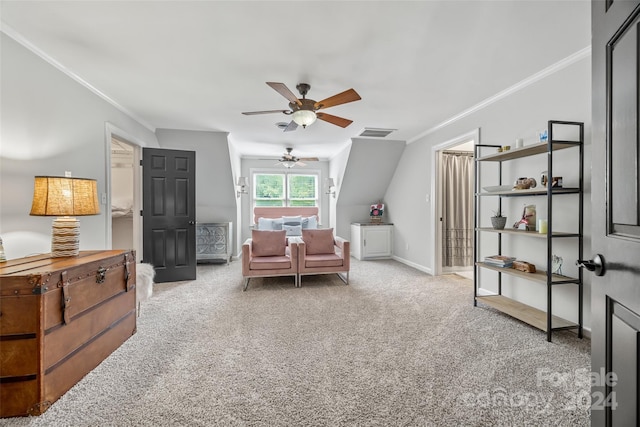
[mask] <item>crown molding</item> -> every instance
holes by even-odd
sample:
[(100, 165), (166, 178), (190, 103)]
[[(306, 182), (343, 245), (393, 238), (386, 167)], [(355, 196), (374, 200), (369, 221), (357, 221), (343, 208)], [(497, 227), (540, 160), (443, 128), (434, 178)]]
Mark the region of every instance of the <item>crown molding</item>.
[(0, 32), (5, 34), (30, 51), (89, 90), (138, 123), (152, 132), (155, 132), (155, 127), (150, 124), (132, 112), (121, 105), (113, 99), (89, 83), (80, 76), (63, 65), (52, 57), (47, 54), (28, 40), (18, 32), (4, 22), (0, 21)]
[(453, 123), (482, 109), (487, 107), (494, 103), (535, 83), (579, 61), (591, 56), (591, 44), (544, 69), (528, 77), (500, 92), (488, 98), (473, 106), (429, 129), (408, 140), (407, 144), (412, 143)]

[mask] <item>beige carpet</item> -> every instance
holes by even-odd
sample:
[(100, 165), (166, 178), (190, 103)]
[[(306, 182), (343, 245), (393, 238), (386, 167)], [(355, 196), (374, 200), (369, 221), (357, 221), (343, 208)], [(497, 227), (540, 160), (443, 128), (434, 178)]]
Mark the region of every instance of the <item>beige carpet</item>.
[(198, 281), (155, 285), (155, 295), (143, 305), (137, 333), (40, 417), (0, 420), (1, 426), (213, 426), (494, 426), (589, 425), (589, 341), (577, 339), (571, 332), (556, 334), (553, 343), (547, 343), (545, 334), (488, 308), (474, 307), (472, 282), (454, 275), (435, 278), (393, 261), (353, 262), (349, 287), (334, 276), (303, 277), (302, 288), (294, 288), (293, 278), (252, 279), (247, 292), (242, 292), (241, 264), (198, 266)]

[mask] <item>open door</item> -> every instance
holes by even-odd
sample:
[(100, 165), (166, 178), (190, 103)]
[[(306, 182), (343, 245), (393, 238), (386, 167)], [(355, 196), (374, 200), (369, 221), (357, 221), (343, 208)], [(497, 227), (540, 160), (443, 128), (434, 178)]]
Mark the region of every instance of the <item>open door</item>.
[(583, 266), (594, 273), (592, 280), (592, 426), (636, 426), (640, 425), (640, 215), (640, 121), (640, 1), (594, 0), (592, 5), (593, 44), (592, 49), (593, 103), (592, 174), (592, 260), (583, 262)]
[(155, 282), (161, 282), (192, 280), (196, 278), (195, 195), (195, 152), (190, 151), (144, 148), (142, 161), (143, 173), (143, 261), (154, 265), (156, 271)]

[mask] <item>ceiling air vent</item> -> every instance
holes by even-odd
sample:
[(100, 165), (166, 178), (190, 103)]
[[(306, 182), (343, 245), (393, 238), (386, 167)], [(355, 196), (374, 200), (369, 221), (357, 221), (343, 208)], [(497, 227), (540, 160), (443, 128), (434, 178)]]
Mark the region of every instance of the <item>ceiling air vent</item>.
[(387, 136), (392, 132), (396, 130), (397, 129), (393, 129), (371, 128), (365, 128), (361, 133), (359, 136), (362, 137), (368, 137), (383, 138)]

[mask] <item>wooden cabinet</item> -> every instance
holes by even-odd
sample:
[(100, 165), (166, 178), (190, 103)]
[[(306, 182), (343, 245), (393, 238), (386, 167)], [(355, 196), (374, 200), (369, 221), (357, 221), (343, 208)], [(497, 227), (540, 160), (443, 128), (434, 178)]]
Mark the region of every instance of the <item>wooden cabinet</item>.
[(352, 223), (351, 228), (351, 252), (354, 257), (359, 260), (391, 258), (393, 251), (393, 224)]
[[(546, 332), (547, 340), (551, 341), (552, 331), (563, 329), (577, 329), (578, 336), (582, 337), (583, 317), (583, 281), (581, 268), (574, 277), (553, 273), (554, 244), (561, 240), (572, 245), (575, 251), (570, 257), (579, 260), (583, 259), (583, 202), (584, 124), (579, 122), (548, 121), (548, 141), (529, 145), (521, 148), (495, 153), (496, 145), (477, 145), (475, 151), (475, 208), (474, 257), (475, 261), (474, 282), (474, 305), (481, 302)], [(515, 190), (483, 191), (482, 175), (481, 164), (493, 163), (498, 165), (499, 184), (509, 184), (503, 182), (503, 161), (527, 161), (530, 156), (545, 156), (549, 178), (560, 175), (569, 168), (577, 168), (577, 186), (570, 187), (537, 186), (531, 189)], [(479, 209), (481, 202), (491, 198), (497, 199), (496, 209), (502, 212), (502, 199), (506, 197), (539, 197), (546, 205), (546, 212), (537, 212), (538, 218), (547, 218), (547, 233), (509, 228), (501, 230), (480, 226), (486, 220)], [(497, 267), (484, 262), (484, 257), (496, 254), (528, 259), (532, 253), (502, 253), (507, 239), (522, 239), (543, 239), (545, 250), (543, 254), (545, 268), (533, 273), (527, 273), (511, 268)], [(540, 286), (546, 293), (546, 308), (542, 310), (503, 295), (503, 276), (534, 282), (528, 286)], [(576, 321), (569, 321), (552, 314), (553, 292), (561, 286), (578, 286), (575, 316)], [(556, 226), (556, 216), (561, 212), (554, 212), (553, 205), (556, 197), (574, 197), (567, 209), (563, 209), (562, 215), (574, 225), (575, 230), (563, 230)], [(497, 283), (492, 283), (498, 291), (492, 295), (480, 295), (479, 291), (484, 280), (482, 271), (497, 271)], [(571, 150), (573, 161), (561, 163), (562, 171), (554, 172), (554, 154), (560, 150)], [(486, 239), (494, 239), (493, 253), (481, 253), (485, 246)], [(491, 155), (482, 155), (481, 150), (489, 148), (495, 151)], [(563, 134), (574, 136), (558, 138), (561, 129)], [(517, 288), (517, 280), (512, 280)]]
[(136, 332), (136, 261), (134, 252), (121, 250), (104, 251), (82, 251), (75, 257), (52, 258), (47, 254), (15, 259), (0, 263), (0, 308), (0, 417), (41, 415), (61, 396)]
[(224, 223), (198, 223), (196, 226), (196, 259), (198, 263), (202, 263), (214, 261), (220, 261), (229, 262), (232, 255), (232, 223), (226, 222)]

